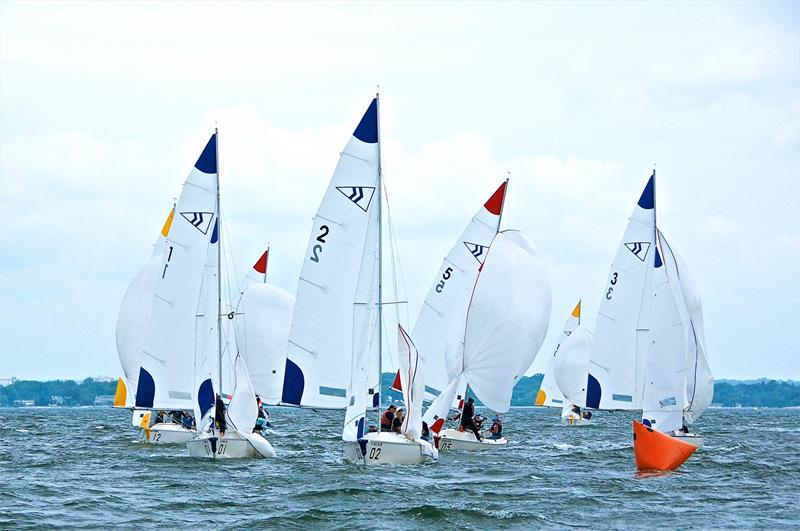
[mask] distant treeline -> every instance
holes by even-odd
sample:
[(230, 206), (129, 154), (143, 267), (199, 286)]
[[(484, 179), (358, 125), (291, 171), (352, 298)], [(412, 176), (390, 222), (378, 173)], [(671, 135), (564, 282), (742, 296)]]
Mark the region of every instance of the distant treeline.
[(80, 383), (72, 380), (59, 380), (43, 382), (35, 381), (25, 381), (19, 380), (9, 385), (0, 387), (0, 407), (14, 406), (15, 401), (33, 401), (36, 406), (58, 405), (71, 406), (78, 406), (93, 405), (97, 396), (108, 395), (114, 395), (116, 388), (116, 382), (97, 381), (88, 377)]
[[(80, 382), (61, 380), (44, 382), (32, 381), (16, 381), (12, 384), (0, 388), (0, 407), (14, 406), (16, 401), (32, 401), (37, 406), (57, 405), (72, 406), (94, 405), (96, 397), (114, 395), (117, 382), (98, 381), (88, 378)], [(800, 406), (800, 382), (768, 380), (761, 380), (752, 382), (742, 382), (724, 381), (715, 383), (713, 404), (730, 407), (740, 406), (747, 407), (783, 407)], [(544, 375), (536, 374), (529, 377), (522, 377), (514, 389), (512, 396), (512, 406), (532, 406)], [(383, 373), (382, 383), (384, 390), (389, 389), (395, 374)], [(386, 392), (387, 398), (397, 401), (402, 399), (400, 394), (390, 390)]]

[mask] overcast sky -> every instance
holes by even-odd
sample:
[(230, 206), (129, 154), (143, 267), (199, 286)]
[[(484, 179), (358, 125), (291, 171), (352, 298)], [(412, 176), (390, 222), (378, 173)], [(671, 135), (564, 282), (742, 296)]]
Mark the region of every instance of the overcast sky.
[(412, 324), (443, 257), (468, 221), (508, 172), (512, 172), (502, 227), (525, 230), (551, 266), (553, 299), (550, 333), (531, 372), (539, 369), (575, 302), (583, 298), (584, 320), (592, 329), (608, 271), (628, 217), (655, 163), (658, 169), (657, 200), (659, 226), (691, 269), (703, 297), (708, 353), (715, 378), (800, 378), (800, 3), (439, 3), (91, 3), (0, 2), (0, 377), (47, 379), (119, 374), (114, 338), (117, 309), (127, 285), (148, 258), (154, 238), (207, 138), (218, 123), (223, 210), (239, 278), (269, 242), (272, 247), (270, 278), (293, 294), (313, 217), (339, 155), (379, 84), (385, 176)]

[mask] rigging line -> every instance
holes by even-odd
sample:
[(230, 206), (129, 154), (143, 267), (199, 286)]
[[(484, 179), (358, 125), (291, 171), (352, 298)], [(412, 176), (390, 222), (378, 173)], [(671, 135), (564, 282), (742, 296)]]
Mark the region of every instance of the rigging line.
[(324, 414), (320, 411), (317, 409), (312, 408), (311, 410), (315, 413), (319, 415), (328, 420), (338, 422), (338, 420), (328, 415)]
[[(403, 298), (407, 300), (407, 291), (397, 239), (392, 220), (391, 209), (389, 205), (388, 191), (386, 185), (385, 174), (382, 183), (386, 199), (387, 219), (389, 226), (390, 249), (392, 256), (393, 283), (395, 300), (399, 300), (397, 285), (397, 278), (399, 275)], [(405, 306), (405, 323), (410, 324), (408, 305)], [(401, 322), (399, 316), (399, 308), (396, 308), (398, 323)]]

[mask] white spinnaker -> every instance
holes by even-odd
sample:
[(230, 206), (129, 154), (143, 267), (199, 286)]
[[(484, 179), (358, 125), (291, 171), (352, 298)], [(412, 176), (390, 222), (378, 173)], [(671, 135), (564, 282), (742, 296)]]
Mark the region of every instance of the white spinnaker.
[(686, 390), (687, 404), (684, 411), (684, 421), (690, 426), (712, 402), (714, 390), (714, 379), (708, 361), (705, 346), (705, 339), (701, 298), (688, 268), (679, 254), (675, 254), (684, 301), (687, 306), (692, 327), (692, 333), (688, 339), (695, 341), (695, 350), (690, 349), (687, 355), (687, 373)]
[(255, 389), (265, 403), (274, 404), (280, 403), (286, 362), (286, 353), (294, 303), (294, 296), (272, 284), (252, 284), (244, 293), (239, 303), (235, 320), (237, 344), (240, 354), (244, 359)]
[[(664, 432), (670, 432), (694, 421), (710, 403), (713, 390), (713, 381), (705, 357), (703, 345), (702, 316), (698, 313), (699, 301), (686, 268), (672, 250), (663, 235), (659, 232), (660, 254), (655, 260), (652, 297), (652, 310), (653, 326), (651, 343), (647, 358), (642, 417), (654, 428)], [(692, 298), (691, 302), (686, 301), (686, 294)], [(695, 322), (694, 317), (699, 317), (699, 322)]]
[(691, 331), (688, 312), (683, 300), (677, 275), (677, 266), (674, 258), (662, 239), (654, 259), (654, 267), (651, 310), (652, 320), (651, 342), (646, 362), (646, 374), (642, 405), (642, 419), (654, 428), (665, 433), (682, 428), (686, 386), (686, 367), (688, 344), (688, 335)]
[(165, 244), (162, 267), (156, 288), (144, 343), (136, 402), (137, 407), (165, 409), (193, 409), (196, 318), (207, 252), (216, 220), (217, 181), (216, 164), (216, 133), (211, 138), (186, 181), (175, 209), (176, 214)]
[(566, 321), (556, 347), (547, 364), (536, 400), (535, 405), (539, 406), (554, 407), (563, 407), (565, 404), (565, 398), (557, 386), (553, 372), (558, 361), (561, 346), (580, 324), (580, 318), (581, 302), (579, 301)]
[(587, 406), (593, 408), (630, 410), (641, 409), (641, 393), (644, 377), (644, 364), (649, 343), (650, 326), (649, 303), (654, 248), (655, 220), (654, 187), (655, 173), (647, 184), (631, 216), (608, 277), (599, 308), (591, 354), (587, 387)]
[(485, 258), (492, 241), (498, 232), (504, 196), (508, 183), (503, 183), (472, 219), (446, 256), (438, 272), (422, 306), (412, 333), (417, 349), (422, 353), (426, 383), (426, 399), (433, 400), (462, 370), (462, 352), (467, 310), (479, 269)]
[(422, 407), (424, 398), (425, 388), (423, 377), (423, 364), (418, 351), (411, 339), (398, 323), (398, 363), (404, 401), (406, 406), (406, 415), (401, 426), (401, 433), (411, 440), (418, 440), (422, 435)]
[(553, 376), (558, 389), (565, 398), (566, 406), (573, 404), (585, 408), (586, 400), (587, 375), (593, 336), (583, 325), (577, 327), (561, 345), (558, 358), (553, 368)]
[(361, 342), (363, 321), (372, 319), (371, 315), (376, 309), (362, 308), (364, 301), (358, 298), (357, 289), (365, 280), (361, 268), (365, 253), (372, 252), (367, 241), (369, 225), (377, 222), (379, 211), (379, 154), (377, 132), (377, 99), (373, 101), (355, 132), (345, 147), (315, 217), (300, 276), (289, 341), (282, 399), (283, 403), (322, 408), (343, 408), (348, 406), (348, 391), (351, 381), (351, 361), (357, 343)]
[(126, 389), (126, 406), (131, 407), (134, 403), (147, 325), (151, 310), (157, 282), (161, 273), (163, 259), (164, 243), (174, 216), (174, 208), (170, 213), (157, 239), (154, 243), (151, 257), (130, 284), (122, 300), (119, 311), (116, 328), (116, 343), (118, 355), (123, 370)]
[(533, 245), (522, 232), (509, 230), (498, 233), (492, 244), (477, 280), (468, 311), (464, 347), (463, 363), (466, 382), (484, 405), (497, 412), (506, 412), (509, 408), (513, 389), (519, 378), (530, 367), (547, 333), (551, 307), (550, 280), (544, 262)]

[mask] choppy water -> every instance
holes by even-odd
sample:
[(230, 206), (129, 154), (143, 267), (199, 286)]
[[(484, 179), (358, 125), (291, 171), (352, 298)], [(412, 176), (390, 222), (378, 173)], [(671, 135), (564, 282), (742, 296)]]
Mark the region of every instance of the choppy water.
[(594, 427), (565, 429), (559, 425), (558, 411), (518, 408), (504, 416), (510, 446), (502, 452), (481, 454), (443, 453), (437, 464), (363, 468), (341, 462), (340, 414), (327, 413), (329, 420), (310, 411), (274, 408), (271, 416), (277, 432), (268, 437), (279, 453), (276, 459), (232, 461), (190, 460), (184, 446), (145, 446), (129, 424), (129, 411), (106, 408), (44, 408), (40, 409), (0, 409), (0, 527), (206, 527), (375, 528), (553, 528), (573, 526), (591, 528), (740, 528), (744, 527), (793, 528), (800, 526), (800, 515), (796, 506), (800, 485), (800, 410), (709, 410), (697, 428), (706, 438), (706, 449), (695, 454), (678, 472), (658, 477), (640, 477), (635, 472), (630, 437), (632, 414), (597, 414)]

